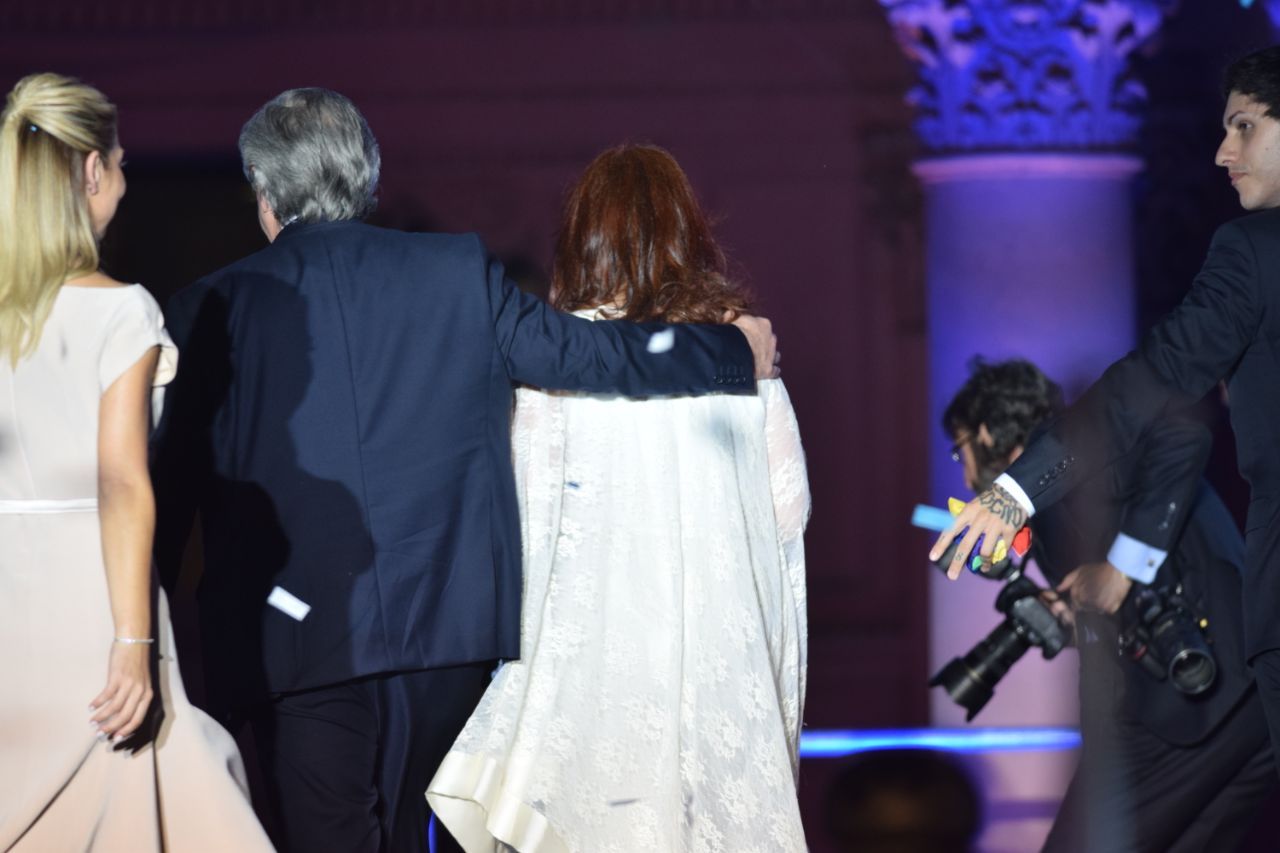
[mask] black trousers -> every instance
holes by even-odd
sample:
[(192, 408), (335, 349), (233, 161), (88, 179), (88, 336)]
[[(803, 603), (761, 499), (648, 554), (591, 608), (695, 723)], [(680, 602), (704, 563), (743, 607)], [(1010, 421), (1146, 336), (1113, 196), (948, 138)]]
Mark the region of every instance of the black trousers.
[(1116, 659), (1113, 641), (1090, 648), (1081, 643), (1081, 715), (1082, 747), (1079, 765), (1043, 849), (1049, 853), (1129, 853), (1162, 851), (1228, 853), (1236, 849), (1252, 829), (1257, 811), (1277, 783), (1261, 696), (1252, 688), (1214, 731), (1194, 746), (1175, 746), (1156, 736), (1121, 710), (1125, 662)]
[[(488, 685), (492, 663), (373, 676), (313, 690), (281, 695), (249, 717), (263, 778), (262, 802), (255, 802), (279, 850), (288, 853), (425, 853), (428, 849), (427, 831), (430, 814), (425, 798), (426, 786)], [(437, 851), (461, 850), (442, 827), (436, 827)]]

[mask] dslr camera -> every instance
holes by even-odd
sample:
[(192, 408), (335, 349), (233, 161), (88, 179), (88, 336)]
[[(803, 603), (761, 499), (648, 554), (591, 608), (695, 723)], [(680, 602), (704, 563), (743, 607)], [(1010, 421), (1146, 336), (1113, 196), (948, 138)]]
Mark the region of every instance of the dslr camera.
[(1154, 587), (1135, 582), (1118, 613), (1119, 622), (1118, 653), (1133, 662), (1158, 681), (1166, 680), (1181, 693), (1193, 696), (1207, 691), (1216, 680), (1217, 668), (1205, 632), (1209, 624), (1184, 594), (1182, 585)]
[[(929, 680), (930, 687), (942, 686), (956, 703), (966, 709), (966, 721), (971, 721), (992, 697), (996, 685), (1014, 664), (1032, 647), (1039, 647), (1046, 660), (1051, 659), (1070, 643), (1069, 633), (1052, 613), (1041, 597), (1042, 589), (1014, 568), (1007, 576), (1008, 580), (996, 596), (995, 609), (1006, 617), (984, 638), (962, 657), (954, 658)], [(944, 556), (939, 562), (943, 566), (948, 565)]]
[[(971, 721), (992, 697), (996, 685), (1031, 647), (1039, 648), (1046, 661), (1071, 644), (1070, 631), (1059, 622), (1041, 596), (1043, 589), (1021, 573), (1021, 567), (1008, 560), (975, 573), (1005, 583), (996, 597), (995, 609), (1006, 617), (964, 656), (954, 658), (929, 680), (930, 687), (942, 686), (956, 703), (966, 709), (966, 721)], [(1116, 616), (1119, 655), (1135, 663), (1156, 680), (1166, 680), (1181, 693), (1194, 696), (1211, 688), (1218, 670), (1205, 634), (1208, 622), (1200, 615), (1180, 585), (1155, 587), (1135, 582)], [(954, 552), (955, 542), (934, 564), (945, 570)]]

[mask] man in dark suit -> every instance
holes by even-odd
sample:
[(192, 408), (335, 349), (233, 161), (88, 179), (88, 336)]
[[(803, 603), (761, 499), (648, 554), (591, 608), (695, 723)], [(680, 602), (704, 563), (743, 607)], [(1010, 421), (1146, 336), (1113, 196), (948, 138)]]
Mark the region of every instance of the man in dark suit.
[[(1242, 538), (1226, 508), (1200, 476), (1212, 442), (1208, 429), (1187, 419), (1166, 416), (1151, 426), (1138, 445), (1031, 519), (1034, 561), (1062, 599), (1052, 596), (1063, 621), (1074, 624), (1080, 667), (1081, 761), (1046, 843), (1046, 851), (1233, 850), (1252, 827), (1250, 817), (1274, 785), (1266, 721), (1245, 663), (1241, 625), (1240, 574), (1244, 556)], [(1018, 360), (977, 365), (944, 413), (943, 426), (952, 439), (969, 488), (980, 493), (1021, 453), (1043, 423), (1061, 408), (1061, 390), (1031, 363)], [(1207, 691), (1189, 696), (1118, 653), (1118, 641), (1144, 588), (1180, 591), (1207, 622), (1217, 673)]]
[(301, 851), (425, 851), (427, 782), (481, 695), (496, 661), (518, 657), (521, 586), (519, 526), (508, 438), (514, 383), (625, 394), (754, 393), (754, 378), (776, 374), (774, 345), (767, 321), (749, 318), (721, 327), (594, 323), (560, 314), (514, 287), (475, 236), (400, 233), (362, 224), (373, 203), (379, 168), (378, 147), (362, 116), (346, 98), (325, 89), (285, 91), (255, 114), (241, 131), (240, 150), (270, 246), (198, 282), (172, 299), (166, 321), (183, 355), (153, 451), (158, 505), (157, 557), (163, 579), (171, 583), (196, 510), (202, 519), (204, 564), (199, 606), (209, 697), (216, 710), (249, 719), (266, 778), (266, 811), (281, 849)]
[(980, 555), (988, 558), (998, 539), (1011, 537), (1033, 514), (1054, 504), (1086, 477), (1132, 449), (1150, 427), (1168, 411), (1194, 403), (1221, 380), (1227, 379), (1240, 471), (1252, 488), (1247, 520), (1243, 621), (1245, 646), (1267, 713), (1273, 747), (1280, 747), (1280, 517), (1280, 285), (1280, 83), (1280, 46), (1261, 50), (1231, 64), (1225, 76), (1224, 138), (1215, 158), (1227, 171), (1245, 209), (1260, 211), (1222, 226), (1216, 233), (1203, 266), (1183, 302), (1148, 333), (1137, 350), (1115, 364), (991, 486), (966, 506), (930, 552), (938, 556), (964, 530), (950, 573), (954, 577), (981, 535)]

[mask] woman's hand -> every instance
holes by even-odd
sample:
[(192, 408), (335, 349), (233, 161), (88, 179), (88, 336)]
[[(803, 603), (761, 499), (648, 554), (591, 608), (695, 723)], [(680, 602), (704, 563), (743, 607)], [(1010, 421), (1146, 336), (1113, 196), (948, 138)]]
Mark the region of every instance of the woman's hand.
[(107, 684), (103, 691), (90, 703), (91, 721), (98, 729), (103, 739), (122, 740), (134, 734), (142, 723), (150, 706), (153, 695), (150, 667), (151, 644), (125, 644), (113, 642), (109, 656)]

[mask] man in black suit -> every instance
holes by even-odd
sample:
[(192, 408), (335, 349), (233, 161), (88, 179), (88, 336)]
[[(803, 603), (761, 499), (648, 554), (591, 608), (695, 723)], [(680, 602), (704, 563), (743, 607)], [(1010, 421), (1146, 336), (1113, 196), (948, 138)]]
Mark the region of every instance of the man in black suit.
[[(1074, 625), (1080, 664), (1081, 761), (1046, 843), (1046, 851), (1233, 850), (1250, 830), (1250, 815), (1274, 786), (1266, 720), (1245, 665), (1241, 627), (1240, 573), (1244, 558), (1242, 537), (1222, 502), (1200, 477), (1212, 441), (1208, 429), (1191, 421), (1168, 416), (1154, 423), (1136, 446), (1031, 519), (1034, 561), (1058, 594), (1052, 597), (1062, 620)], [(1061, 390), (1030, 362), (1013, 360), (994, 364), (978, 363), (943, 415), (943, 427), (955, 443), (954, 457), (964, 465), (965, 484), (978, 493), (1019, 457), (1042, 423), (1061, 409)], [(1207, 691), (1189, 696), (1118, 653), (1118, 639), (1144, 589), (1177, 588), (1207, 622), (1217, 673)]]
[(952, 528), (941, 536), (930, 554), (936, 557), (963, 531), (949, 575), (956, 576), (980, 536), (980, 554), (987, 559), (999, 539), (1008, 539), (1035, 513), (1054, 504), (1085, 478), (1134, 448), (1148, 429), (1168, 411), (1193, 404), (1221, 380), (1227, 381), (1240, 470), (1253, 492), (1247, 516), (1243, 622), (1245, 647), (1267, 714), (1273, 747), (1280, 747), (1280, 527), (1280, 285), (1280, 123), (1280, 45), (1253, 53), (1229, 66), (1224, 79), (1224, 138), (1215, 160), (1226, 169), (1245, 209), (1258, 212), (1223, 225), (1216, 233), (1203, 266), (1182, 303), (1147, 334), (1137, 350), (1116, 363), (1001, 476), (958, 515)]
[(508, 433), (514, 383), (631, 395), (754, 392), (754, 378), (776, 374), (774, 345), (767, 321), (750, 318), (718, 327), (594, 323), (560, 314), (514, 287), (475, 236), (397, 233), (360, 222), (372, 207), (380, 163), (377, 145), (360, 112), (343, 96), (319, 88), (287, 91), (258, 110), (241, 131), (240, 150), (269, 246), (181, 291), (170, 303), (166, 321), (183, 354), (153, 451), (159, 517), (156, 554), (163, 578), (171, 583), (196, 510), (203, 525), (204, 571), (200, 589), (201, 631), (211, 704), (250, 721), (267, 785), (265, 809), (281, 849), (300, 851), (425, 851), (427, 782), (480, 697), (496, 660), (518, 658), (521, 597), (520, 538)]

